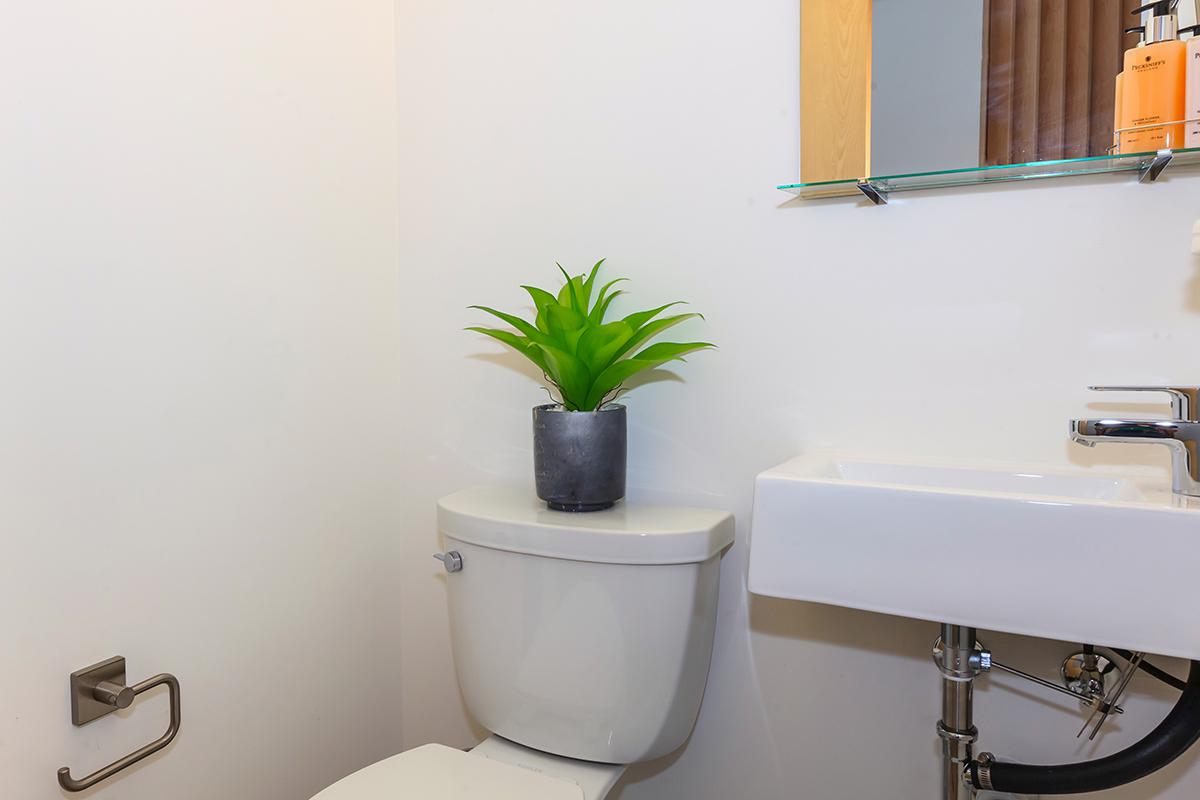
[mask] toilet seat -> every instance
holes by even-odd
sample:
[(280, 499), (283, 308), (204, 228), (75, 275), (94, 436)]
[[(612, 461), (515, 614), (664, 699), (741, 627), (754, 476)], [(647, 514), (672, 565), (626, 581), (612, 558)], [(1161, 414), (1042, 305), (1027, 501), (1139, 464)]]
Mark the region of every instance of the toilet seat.
[(583, 790), (572, 782), (438, 744), (427, 744), (375, 763), (346, 777), (317, 794), (312, 800), (440, 800), (584, 800)]

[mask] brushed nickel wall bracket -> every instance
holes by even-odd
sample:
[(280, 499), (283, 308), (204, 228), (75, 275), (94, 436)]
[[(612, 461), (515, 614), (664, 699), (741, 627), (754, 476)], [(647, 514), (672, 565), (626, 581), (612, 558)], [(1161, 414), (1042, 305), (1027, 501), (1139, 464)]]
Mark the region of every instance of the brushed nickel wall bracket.
[(60, 786), (68, 792), (78, 792), (89, 788), (166, 747), (178, 733), (181, 721), (179, 681), (171, 674), (162, 673), (131, 686), (126, 685), (125, 657), (117, 656), (72, 673), (70, 679), (72, 724), (80, 726), (120, 709), (129, 707), (137, 696), (160, 685), (168, 685), (170, 705), (170, 722), (167, 731), (153, 742), (81, 779), (72, 778), (70, 767), (59, 768), (57, 775)]

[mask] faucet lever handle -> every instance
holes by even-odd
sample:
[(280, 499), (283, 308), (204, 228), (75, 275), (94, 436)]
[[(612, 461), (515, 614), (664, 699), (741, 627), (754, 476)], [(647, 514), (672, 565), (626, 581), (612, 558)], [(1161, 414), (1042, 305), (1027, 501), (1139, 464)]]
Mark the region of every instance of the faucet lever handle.
[(1173, 420), (1179, 421), (1200, 422), (1200, 387), (1194, 386), (1090, 386), (1088, 390), (1104, 392), (1159, 392), (1168, 394), (1171, 398)]

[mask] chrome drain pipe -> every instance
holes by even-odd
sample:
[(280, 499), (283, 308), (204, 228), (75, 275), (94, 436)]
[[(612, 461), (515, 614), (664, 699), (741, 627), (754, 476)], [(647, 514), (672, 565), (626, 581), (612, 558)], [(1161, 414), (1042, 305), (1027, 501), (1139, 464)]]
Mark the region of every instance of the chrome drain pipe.
[(973, 685), (976, 677), (996, 667), (1049, 688), (1072, 695), (1093, 709), (1093, 714), (1122, 713), (1116, 703), (1135, 671), (1142, 666), (1142, 653), (1130, 654), (1130, 665), (1116, 688), (1105, 694), (1102, 677), (1083, 694), (1064, 689), (1018, 669), (993, 663), (991, 652), (979, 644), (975, 628), (942, 623), (940, 636), (933, 645), (933, 659), (941, 674), (942, 714), (936, 730), (942, 741), (943, 756), (940, 798), (944, 800), (975, 800), (980, 789), (1023, 795), (1052, 795), (1096, 792), (1131, 783), (1166, 766), (1200, 741), (1200, 660), (1193, 660), (1186, 683), (1155, 668), (1156, 677), (1172, 685), (1183, 684), (1180, 699), (1160, 725), (1140, 741), (1112, 755), (1085, 762), (1042, 766), (1002, 762), (985, 752), (973, 761), (973, 749), (978, 736), (973, 719)]
[(947, 624), (942, 624), (940, 638), (934, 643), (933, 656), (942, 677), (942, 716), (937, 726), (937, 732), (943, 743), (942, 787), (941, 800), (974, 800), (977, 791), (966, 773), (973, 758), (973, 747), (979, 733), (973, 723), (973, 684), (976, 676), (990, 667), (990, 654), (977, 648), (977, 634), (975, 628)]

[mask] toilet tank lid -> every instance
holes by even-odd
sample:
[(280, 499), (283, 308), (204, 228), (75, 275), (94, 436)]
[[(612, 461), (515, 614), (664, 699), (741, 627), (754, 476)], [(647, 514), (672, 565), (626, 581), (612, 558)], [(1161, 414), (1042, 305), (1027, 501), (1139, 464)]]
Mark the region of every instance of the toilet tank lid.
[(614, 508), (602, 511), (573, 513), (550, 510), (527, 489), (485, 487), (465, 489), (438, 500), (438, 527), (445, 535), (470, 544), (525, 554), (592, 562), (626, 564), (672, 564), (704, 562), (734, 542), (733, 515), (723, 511), (692, 507), (657, 506), (620, 502)]

